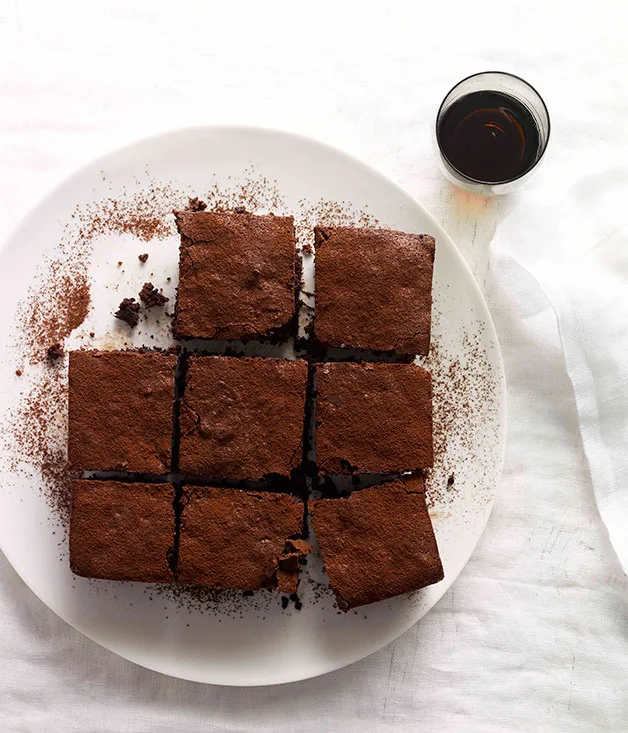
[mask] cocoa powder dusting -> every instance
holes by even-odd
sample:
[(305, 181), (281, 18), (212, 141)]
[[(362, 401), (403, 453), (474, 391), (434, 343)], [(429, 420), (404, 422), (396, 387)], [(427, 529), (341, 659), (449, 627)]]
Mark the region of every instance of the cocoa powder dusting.
[(40, 477), (43, 496), (62, 525), (66, 525), (69, 517), (71, 476), (67, 468), (66, 424), (67, 418), (67, 374), (64, 369), (42, 371), (11, 416), (12, 434), (3, 435), (4, 440), (11, 440), (9, 458), (7, 467), (8, 471), (34, 473), (34, 481)]
[[(499, 445), (498, 435), (491, 435), (488, 441), (478, 437), (487, 426), (499, 424), (494, 419), (498, 409), (498, 403), (495, 377), (483, 343), (484, 324), (478, 321), (475, 332), (462, 333), (456, 353), (444, 348), (439, 337), (433, 337), (429, 355), (423, 364), (431, 371), (433, 386), (433, 422), (434, 466), (426, 475), (427, 495), (431, 506), (447, 507), (455, 500), (462, 488), (457, 480), (458, 470), (462, 468), (461, 462), (471, 460), (481, 468), (479, 475), (490, 474), (495, 462), (495, 446)], [(441, 316), (436, 310), (433, 314), (433, 327), (436, 332), (440, 329)], [(485, 498), (492, 499), (492, 494)]]
[(173, 585), (160, 585), (151, 590), (150, 594), (152, 598), (156, 596), (164, 599), (181, 609), (186, 609), (189, 613), (212, 614), (218, 613), (234, 618), (243, 618), (245, 611), (255, 611), (259, 613), (269, 610), (277, 599), (277, 595), (272, 591), (261, 591), (252, 596), (242, 591), (185, 585)]
[(71, 250), (49, 262), (47, 270), (37, 288), (33, 289), (23, 304), (19, 307), (17, 318), (23, 341), (24, 355), (32, 365), (47, 358), (48, 347), (52, 344), (61, 344), (68, 335), (82, 324), (88, 313), (90, 304), (90, 290), (86, 269), (86, 263), (78, 252), (73, 254)]
[(173, 208), (181, 207), (185, 197), (179, 190), (170, 185), (151, 180), (143, 190), (100, 200), (78, 208), (73, 215), (74, 224), (78, 224), (78, 235), (81, 240), (93, 243), (94, 239), (100, 235), (114, 233), (131, 235), (136, 238), (147, 242), (154, 239), (163, 240), (175, 233), (173, 217), (169, 215)]
[(295, 215), (295, 229), (298, 242), (302, 251), (309, 255), (314, 252), (314, 234), (313, 229), (315, 225), (334, 226), (378, 227), (380, 222), (376, 217), (369, 212), (355, 207), (351, 202), (343, 201), (339, 202), (325, 199), (320, 199), (314, 203), (303, 199), (298, 203), (298, 209)]

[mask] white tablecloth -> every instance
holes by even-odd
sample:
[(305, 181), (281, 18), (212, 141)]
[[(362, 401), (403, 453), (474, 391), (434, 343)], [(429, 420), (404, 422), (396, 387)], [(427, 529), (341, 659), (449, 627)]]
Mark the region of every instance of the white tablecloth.
[(449, 593), (415, 628), (374, 656), (328, 676), (288, 686), (247, 690), (209, 687), (170, 679), (137, 667), (96, 646), (60, 621), (30, 593), (3, 558), (0, 562), (0, 731), (64, 732), (259, 731), (475, 732), (628, 730), (628, 586), (598, 516), (577, 426), (577, 415), (561, 352), (541, 334), (555, 324), (524, 321), (496, 285), (488, 267), (490, 240), (496, 224), (517, 199), (485, 200), (456, 191), (438, 176), (430, 132), (438, 103), (451, 84), (473, 71), (497, 68), (520, 74), (538, 87), (549, 105), (553, 127), (546, 169), (572, 171), (577, 156), (603, 154), (628, 141), (628, 46), (624, 37), (628, 14), (615, 15), (601, 2), (580, 15), (577, 5), (522, 3), (382, 3), (377, 13), (358, 3), (174, 3), (80, 2), (28, 3), (6, 0), (0, 6), (0, 238), (4, 238), (37, 199), (76, 168), (107, 150), (155, 132), (186, 125), (234, 122), (297, 130), (344, 148), (394, 177), (429, 207), (461, 247), (486, 293), (500, 336), (508, 379), (509, 434), (506, 464), (495, 509), (474, 556)]

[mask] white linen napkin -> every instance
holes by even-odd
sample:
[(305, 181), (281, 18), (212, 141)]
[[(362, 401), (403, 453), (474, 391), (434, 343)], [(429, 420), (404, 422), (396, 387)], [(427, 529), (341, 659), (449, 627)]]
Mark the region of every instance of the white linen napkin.
[[(497, 280), (530, 326), (562, 347), (566, 371), (573, 386), (582, 440), (590, 471), (598, 508), (623, 569), (628, 573), (628, 225), (628, 154), (621, 153), (601, 162), (592, 154), (572, 162), (566, 169), (574, 175), (565, 175), (566, 165), (555, 166), (560, 176), (547, 168), (538, 184), (521, 194), (510, 213), (497, 228), (492, 245), (492, 264)], [(545, 326), (547, 310), (553, 310), (557, 328), (554, 333)]]

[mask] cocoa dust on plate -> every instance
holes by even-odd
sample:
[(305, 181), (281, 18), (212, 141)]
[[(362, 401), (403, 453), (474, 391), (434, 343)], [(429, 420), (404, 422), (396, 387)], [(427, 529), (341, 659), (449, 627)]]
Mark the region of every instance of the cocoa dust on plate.
[(170, 212), (187, 197), (170, 185), (151, 181), (144, 190), (114, 197), (107, 197), (76, 208), (65, 228), (61, 241), (38, 269), (34, 284), (18, 306), (15, 319), (15, 353), (18, 367), (15, 371), (24, 379), (24, 391), (17, 406), (8, 416), (8, 430), (3, 433), (3, 439), (9, 443), (9, 470), (31, 473), (40, 484), (44, 498), (62, 527), (66, 529), (69, 516), (71, 477), (67, 468), (67, 361), (64, 357), (65, 341), (84, 321), (89, 312), (91, 300), (88, 272), (91, 254), (101, 236), (112, 233), (127, 234), (146, 242), (166, 239), (176, 231)]
[[(461, 488), (456, 481), (456, 470), (460, 461), (458, 454), (460, 447), (483, 469), (479, 474), (489, 473), (494, 463), (494, 446), (499, 444), (498, 434), (492, 435), (488, 444), (477, 444), (476, 434), (482, 426), (492, 424), (498, 408), (498, 395), (495, 389), (495, 376), (484, 345), (484, 324), (478, 321), (475, 331), (462, 333), (455, 354), (446, 348), (438, 336), (433, 336), (428, 357), (420, 362), (432, 373), (433, 393), (433, 427), (434, 461), (433, 468), (426, 472), (426, 494), (430, 506), (445, 510), (456, 500)], [(438, 331), (442, 317), (435, 306), (432, 321), (434, 331)], [(482, 494), (476, 490), (480, 487), (471, 487), (475, 496), (482, 501)], [(484, 501), (492, 501), (492, 495), (484, 497)], [(457, 444), (458, 450), (451, 450), (451, 444)]]

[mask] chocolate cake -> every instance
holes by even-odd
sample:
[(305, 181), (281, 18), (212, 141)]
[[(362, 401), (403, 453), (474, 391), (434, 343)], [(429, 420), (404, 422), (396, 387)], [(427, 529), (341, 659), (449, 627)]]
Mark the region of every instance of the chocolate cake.
[(145, 282), (139, 293), (140, 299), (146, 308), (160, 307), (166, 304), (170, 299), (167, 297), (150, 282)]
[(156, 352), (122, 351), (72, 351), (69, 358), (69, 460), (71, 468), (77, 470), (111, 470), (165, 474), (171, 467), (172, 428), (175, 373), (177, 359), (176, 355)]
[(419, 476), (353, 492), (348, 498), (324, 499), (311, 502), (310, 507), (312, 521), (326, 571), (332, 588), (336, 593), (339, 607), (345, 610), (413, 591), (441, 580), (445, 577), (426, 504), (423, 479)]
[[(325, 567), (341, 608), (347, 609), (412, 591), (443, 579), (443, 571), (426, 503), (423, 479), (418, 476), (381, 483), (384, 475), (429, 468), (433, 462), (431, 375), (416, 364), (331, 362), (316, 364), (316, 384), (309, 383), (307, 361), (191, 354), (178, 359), (172, 352), (140, 351), (73, 351), (69, 357), (69, 466), (73, 471), (129, 472), (73, 481), (70, 526), (70, 565), (75, 574), (89, 577), (252, 591), (271, 587), (285, 594), (283, 604), (302, 605), (296, 594), (300, 569), (311, 549), (304, 537), (304, 502), (290, 493), (318, 471), (336, 489), (334, 498), (311, 501), (310, 511)], [(293, 218), (252, 215), (242, 206), (231, 212), (210, 212), (200, 199), (190, 199), (189, 208), (174, 213), (181, 238), (179, 286), (172, 329), (177, 339), (279, 339), (291, 335), (296, 322), (296, 292), (300, 278)], [(334, 355), (326, 347), (346, 347), (399, 354), (406, 361), (429, 350), (434, 238), (393, 231), (344, 227), (316, 227), (315, 341), (308, 357), (314, 362)], [(147, 281), (139, 294), (140, 303), (125, 297), (115, 315), (133, 327), (139, 322), (140, 310), (164, 306), (169, 298)], [(312, 409), (316, 415), (316, 465), (302, 466), (304, 441), (310, 442)], [(50, 339), (49, 360), (62, 364), (63, 348)], [(346, 498), (337, 497), (341, 473), (353, 492)], [(358, 491), (354, 486), (380, 482)]]
[(316, 256), (316, 293), (315, 334), (318, 341), (325, 346), (348, 347), (380, 351), (392, 351), (402, 354), (427, 354), (430, 342), (433, 268), (436, 241), (431, 236), (380, 229), (343, 227), (315, 227)]
[(303, 503), (296, 498), (285, 494), (248, 492), (234, 489), (188, 487), (184, 492), (184, 506), (181, 518), (177, 578), (180, 583), (251, 591), (266, 587), (277, 588), (280, 592), (291, 593), (296, 591), (300, 561), (312, 549), (301, 537), (303, 529)]
[(112, 481), (78, 480), (73, 483), (70, 525), (70, 567), (76, 575), (94, 578), (146, 582), (173, 582), (173, 575), (168, 562), (174, 546), (175, 516), (173, 507), (174, 489), (170, 484), (122, 483)]
[(140, 303), (136, 302), (134, 298), (124, 298), (121, 302), (118, 309), (114, 314), (115, 318), (124, 321), (131, 328), (136, 327), (139, 322)]
[(292, 217), (258, 216), (247, 213), (220, 213), (187, 210), (175, 212), (177, 226), (181, 236), (180, 257), (180, 275), (173, 330), (176, 338), (240, 339), (267, 338), (288, 327), (295, 315), (296, 261), (296, 241)]
[(321, 473), (371, 473), (382, 474), (429, 468), (433, 463), (432, 416), (432, 391), (430, 374), (415, 364), (357, 363), (334, 362), (316, 365), (317, 392), (316, 415), (316, 463)]
[(307, 364), (304, 360), (290, 361), (277, 359), (191, 356), (189, 362), (180, 414), (180, 468), (183, 473), (227, 479), (260, 479), (273, 474), (287, 476), (301, 464), (307, 370)]

